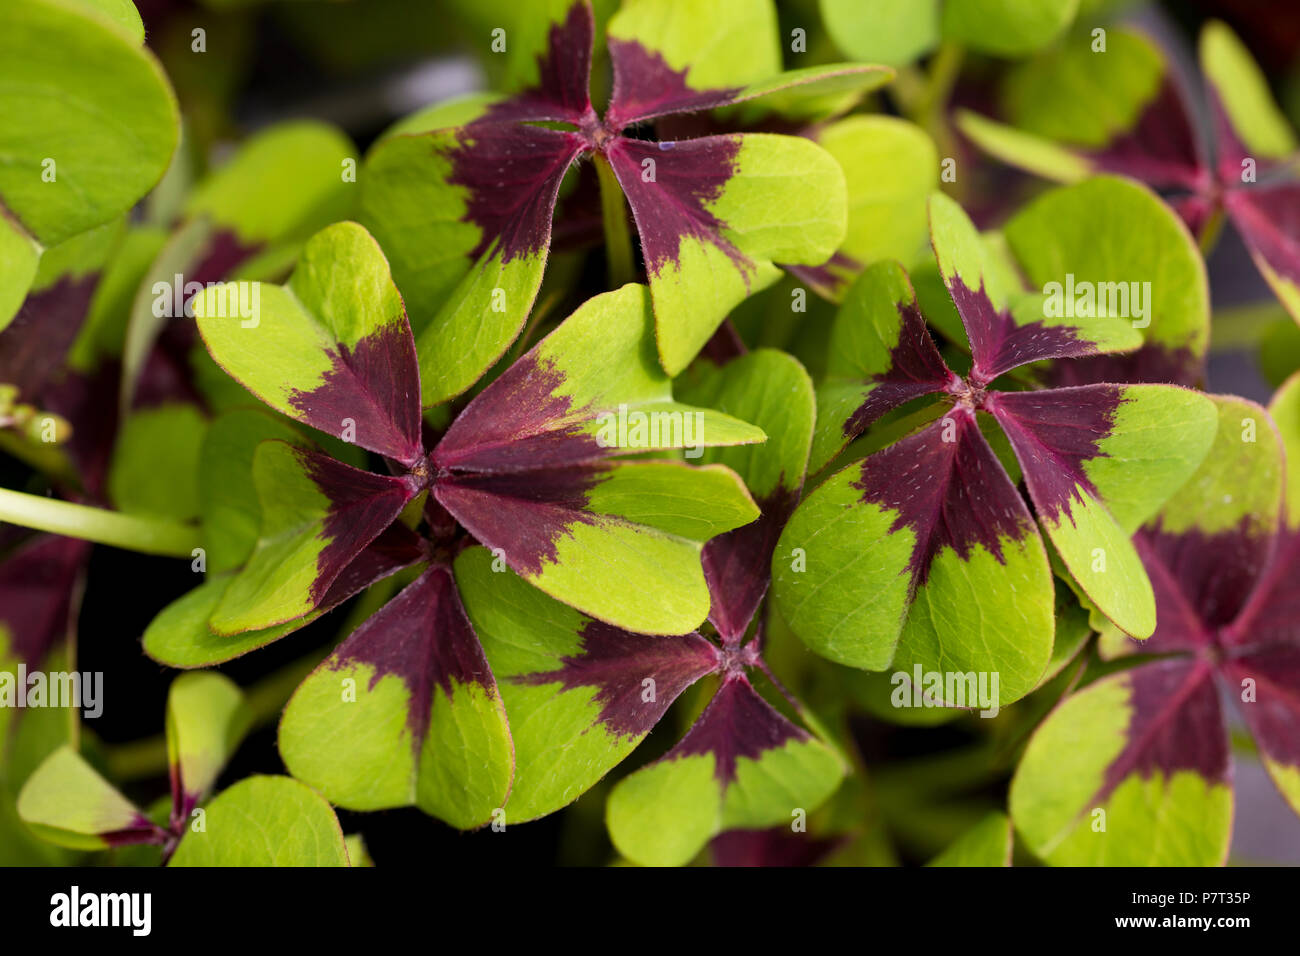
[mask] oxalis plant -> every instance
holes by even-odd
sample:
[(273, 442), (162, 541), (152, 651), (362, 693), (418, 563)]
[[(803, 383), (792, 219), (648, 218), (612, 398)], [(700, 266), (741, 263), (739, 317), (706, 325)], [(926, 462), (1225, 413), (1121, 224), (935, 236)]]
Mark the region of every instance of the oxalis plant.
[[(495, 841), (530, 861), (518, 834), (561, 833), (559, 863), (661, 865), (1219, 865), (1260, 856), (1251, 810), (1278, 798), (1300, 813), (1300, 476), (1295, 133), (1245, 42), (1214, 20), (1184, 36), (1153, 13), (1138, 26), (1102, 2), (672, 0), (285, 4), (261, 13), (160, 3), (146, 21), (128, 0), (0, 0), (0, 863), (141, 866), (387, 866)], [(354, 116), (345, 129), (299, 115), (251, 40), (269, 19)], [(394, 109), (393, 88), (367, 86), (378, 62), (416, 61), (475, 55), (480, 88)], [(1208, 253), (1231, 222), (1262, 279), (1251, 312), (1211, 308)], [(1211, 346), (1263, 350), (1268, 383), (1211, 361)], [(1189, 85), (1175, 70), (1179, 42), (1198, 46), (1202, 77)]]

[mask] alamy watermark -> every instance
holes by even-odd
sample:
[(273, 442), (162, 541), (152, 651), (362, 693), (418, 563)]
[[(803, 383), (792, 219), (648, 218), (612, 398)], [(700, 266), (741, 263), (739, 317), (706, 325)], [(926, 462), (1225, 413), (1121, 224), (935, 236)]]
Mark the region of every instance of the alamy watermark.
[(153, 315), (158, 318), (183, 316), (193, 318), (193, 297), (214, 289), (216, 294), (205, 297), (215, 307), (208, 318), (240, 318), (242, 328), (256, 328), (260, 321), (260, 283), (244, 281), (202, 283), (195, 281), (185, 282), (183, 274), (174, 274), (172, 282), (156, 281), (151, 288), (154, 298), (152, 308)]
[(1076, 282), (1073, 273), (1067, 273), (1064, 284), (1055, 281), (1047, 283), (1043, 288), (1045, 299), (1043, 306), (1045, 317), (1070, 318), (1115, 317), (1132, 319), (1133, 328), (1145, 328), (1150, 325), (1152, 297), (1150, 282), (1093, 282), (1085, 280)]
[(28, 671), (25, 664), (19, 663), (16, 672), (0, 669), (0, 708), (43, 708), (74, 707), (82, 711), (84, 717), (93, 719), (101, 716), (103, 708), (103, 672)]
[(57, 893), (51, 896), (50, 925), (54, 927), (89, 927), (93, 928), (114, 927), (130, 928), (134, 936), (149, 936), (151, 931), (151, 892), (98, 893), (92, 892), (82, 893), (78, 885), (72, 885), (68, 893)]
[(606, 412), (597, 418), (599, 429), (595, 437), (601, 448), (682, 448), (686, 458), (699, 458), (703, 452), (703, 413), (698, 411), (644, 411), (630, 408), (625, 403), (619, 405), (617, 412)]
[(914, 666), (912, 673), (897, 671), (891, 675), (890, 681), (894, 686), (890, 699), (892, 706), (897, 708), (914, 707), (935, 707), (980, 708), (979, 717), (993, 718), (999, 713), (999, 672), (987, 672), (925, 671), (919, 663)]

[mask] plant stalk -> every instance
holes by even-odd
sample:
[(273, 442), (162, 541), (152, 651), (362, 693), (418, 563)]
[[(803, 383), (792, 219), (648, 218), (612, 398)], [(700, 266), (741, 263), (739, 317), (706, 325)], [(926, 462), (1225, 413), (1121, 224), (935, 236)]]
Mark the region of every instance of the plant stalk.
[(594, 160), (598, 174), (609, 277), (611, 289), (616, 289), (635, 280), (634, 263), (623, 192), (608, 161), (604, 156), (597, 153)]
[(198, 528), (163, 519), (124, 514), (103, 509), (0, 488), (0, 520), (35, 529), (144, 553), (175, 557), (190, 557), (193, 550), (201, 545), (201, 533)]

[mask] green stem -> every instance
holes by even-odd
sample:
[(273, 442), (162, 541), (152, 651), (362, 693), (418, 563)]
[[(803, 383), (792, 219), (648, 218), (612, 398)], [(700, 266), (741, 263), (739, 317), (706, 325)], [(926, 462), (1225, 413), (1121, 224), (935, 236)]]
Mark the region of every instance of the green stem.
[(193, 550), (201, 545), (201, 534), (198, 528), (162, 519), (131, 515), (0, 488), (0, 519), (31, 528), (145, 553), (178, 557), (190, 557)]
[(930, 61), (928, 76), (923, 90), (913, 104), (911, 119), (925, 130), (933, 138), (941, 158), (954, 157), (959, 153), (956, 137), (947, 119), (946, 109), (954, 86), (959, 76), (964, 57), (963, 47), (955, 43), (947, 42), (940, 46)]
[(940, 117), (958, 77), (963, 59), (963, 50), (961, 46), (950, 41), (941, 45), (931, 61), (927, 86), (917, 108), (917, 114), (922, 125), (929, 125)]
[(635, 276), (630, 236), (627, 226), (626, 207), (622, 190), (610, 165), (603, 155), (596, 154), (594, 158), (599, 180), (607, 259), (611, 288), (618, 288), (634, 280)]
[(1216, 243), (1221, 230), (1224, 217), (1223, 205), (1217, 205), (1204, 225), (1198, 243), (1203, 258), (1208, 258)]

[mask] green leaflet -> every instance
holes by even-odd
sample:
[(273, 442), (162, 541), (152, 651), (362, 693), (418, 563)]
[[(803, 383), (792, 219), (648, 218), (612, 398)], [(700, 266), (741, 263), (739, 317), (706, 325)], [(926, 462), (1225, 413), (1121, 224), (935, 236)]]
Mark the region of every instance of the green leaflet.
[(1165, 59), (1153, 42), (1140, 32), (1122, 28), (1106, 30), (1105, 69), (1097, 69), (1099, 53), (1094, 50), (1095, 39), (1084, 32), (1073, 36), (1060, 46), (1014, 66), (1002, 83), (1002, 100), (1007, 116), (1017, 129), (1055, 141), (1098, 149), (1135, 125), (1143, 108), (1149, 105), (1158, 92), (1165, 73)]
[(0, 329), (8, 325), (21, 306), (36, 275), (41, 255), (41, 245), (23, 230), (19, 224), (0, 211)]
[[(1269, 412), (1276, 423), (1289, 462), (1300, 462), (1300, 375), (1294, 375), (1280, 386), (1269, 406)], [(1290, 528), (1300, 527), (1300, 467), (1289, 467), (1287, 471), (1284, 493), (1285, 518)], [(1244, 417), (1241, 426), (1246, 426)]]
[(1096, 498), (1086, 497), (1072, 505), (1070, 516), (1062, 521), (1044, 520), (1043, 525), (1072, 577), (1079, 585), (1090, 601), (1122, 630), (1139, 639), (1147, 637), (1154, 631), (1156, 621), (1154, 597), (1142, 564), (1126, 533)]
[[(985, 550), (973, 550), (964, 561), (952, 550), (941, 551), (931, 564), (929, 580), (917, 589), (899, 636), (891, 670), (911, 675), (919, 665), (924, 673), (944, 672), (944, 703), (974, 710), (987, 717), (995, 716), (998, 706), (1016, 701), (1039, 685), (1053, 649), (1055, 621), (1052, 584), (1043, 546), (1036, 533), (1019, 542), (1003, 540), (1001, 563)], [(950, 687), (946, 677), (948, 672), (963, 676)], [(981, 686), (980, 673), (990, 674)], [(997, 674), (997, 685), (992, 684), (991, 674)]]
[(204, 546), (207, 552), (208, 573), (219, 573), (242, 565), (252, 553), (259, 536), (261, 512), (253, 477), (254, 454), (261, 441), (278, 440), (304, 448), (309, 446), (300, 433), (286, 422), (259, 408), (235, 408), (215, 418), (204, 435), (198, 462), (198, 488), (204, 532)]
[[(596, 519), (572, 521), (556, 545), (554, 562), (545, 564), (539, 573), (525, 576), (539, 588), (607, 622), (650, 634), (679, 634), (690, 630), (707, 616), (710, 600), (698, 556), (706, 539), (751, 522), (759, 513), (738, 475), (719, 464), (697, 469), (670, 462), (616, 464), (591, 491), (589, 507)], [(631, 589), (608, 587), (609, 574), (637, 584)]]
[(1048, 139), (986, 118), (969, 110), (958, 110), (956, 114), (957, 127), (984, 151), (1004, 162), (1050, 180), (1065, 183), (1074, 183), (1087, 177), (1094, 171), (1093, 163), (1075, 152)]
[(972, 827), (926, 865), (934, 867), (1002, 867), (1011, 865), (1012, 839), (1012, 827), (1010, 819), (1002, 812), (993, 812)]
[(58, 845), (75, 849), (100, 849), (109, 846), (113, 835), (136, 829), (148, 829), (147, 822), (133, 805), (105, 780), (71, 746), (64, 746), (52, 753), (28, 779), (19, 796), (17, 807), (20, 818), (41, 838)]
[(374, 862), (361, 834), (351, 834), (344, 839), (351, 867), (374, 867)]
[(702, 542), (753, 520), (757, 512), (737, 475), (728, 468), (720, 466), (689, 468), (675, 462), (630, 462), (617, 465), (589, 491), (587, 509), (595, 516), (608, 516), (678, 537)]
[(1209, 340), (1209, 294), (1204, 262), (1184, 223), (1147, 187), (1128, 179), (1101, 175), (1074, 186), (1053, 189), (1019, 211), (1002, 229), (1010, 249), (1031, 285), (1041, 288), (1050, 282), (1063, 283), (1069, 273), (1076, 283), (1091, 282), (1104, 289), (1104, 283), (1149, 282), (1145, 295), (1147, 315), (1139, 317), (1129, 301), (1135, 328), (1144, 320), (1150, 324), (1140, 330), (1146, 342), (1169, 352), (1171, 360), (1195, 368), (1204, 356)]
[(1174, 386), (1150, 385), (1129, 385), (1123, 387), (1123, 400), (1117, 409), (1110, 435), (1098, 444), (1103, 455), (1085, 462), (1084, 469), (1113, 517), (1129, 535), (1151, 518), (1194, 473), (1212, 447), (1220, 421), (1213, 402), (1203, 394)]
[(907, 275), (896, 262), (884, 261), (869, 267), (847, 290), (832, 325), (826, 374), (817, 391), (816, 427), (808, 470), (816, 475), (864, 429), (850, 427), (850, 423), (874, 391), (885, 386), (871, 379), (890, 373), (894, 367), (894, 355), (904, 328), (904, 310), (916, 306), (916, 298)]
[[(907, 566), (913, 543), (905, 534), (889, 532), (894, 517), (875, 507), (856, 507), (861, 493), (852, 485), (857, 479), (856, 464), (830, 477), (805, 499), (784, 530), (773, 557), (773, 590), (776, 607), (793, 630), (818, 653), (842, 663), (873, 670), (884, 670), (891, 662), (910, 596), (907, 577), (900, 571)], [(868, 540), (879, 543), (867, 553), (859, 543)], [(820, 594), (820, 601), (810, 602), (804, 595)]]
[(884, 85), (894, 78), (893, 71), (883, 66), (842, 63), (814, 66), (782, 72), (771, 78), (748, 85), (736, 95), (736, 102), (744, 104), (742, 115), (758, 118), (772, 112), (789, 119), (818, 120), (848, 111), (867, 93)]
[(124, 29), (139, 44), (143, 44), (145, 37), (144, 24), (132, 0), (78, 0), (86, 7), (106, 17)]
[(187, 801), (197, 801), (209, 792), (221, 771), (249, 728), (252, 718), (240, 689), (226, 677), (214, 672), (197, 672), (178, 676), (170, 687), (167, 706), (166, 731), (169, 764)]
[[(1163, 505), (1157, 514), (1148, 515), (1142, 524), (1157, 524), (1167, 534), (1181, 534), (1195, 530), (1204, 536), (1233, 531), (1264, 537), (1276, 534), (1280, 505), (1287, 493), (1287, 482), (1295, 480), (1289, 475), (1277, 443), (1279, 433), (1285, 439), (1289, 426), (1284, 413), (1277, 423), (1277, 430), (1259, 405), (1234, 396), (1207, 396), (1216, 408), (1218, 428), (1214, 441), (1195, 473)], [(1270, 409), (1271, 415), (1278, 416), (1280, 392)]]
[(325, 457), (307, 458), (308, 454), (277, 440), (260, 444), (253, 457), (253, 475), (263, 519), (257, 544), (246, 565), (232, 581), (209, 621), (214, 633), (230, 635), (267, 628), (293, 621), (320, 606), (333, 579), (344, 569), (328, 551), (336, 541), (364, 539), (357, 548), (358, 552), (394, 520), (411, 495), (399, 479), (384, 479), (335, 463), (332, 467), (352, 478), (352, 485), (337, 489), (342, 496), (334, 500), (314, 476)]
[(942, 39), (996, 56), (1019, 57), (1048, 45), (1066, 30), (1079, 8), (1079, 0), (821, 0), (821, 14), (835, 44), (856, 59), (902, 66), (929, 52)]
[[(206, 795), (252, 721), (241, 690), (227, 678), (212, 672), (183, 675), (172, 683), (167, 704), (166, 737), (172, 787), (171, 818), (167, 830), (151, 820), (159, 814), (145, 815), (108, 783), (68, 744), (52, 752), (27, 780), (18, 802), (18, 813), (37, 836), (56, 844), (77, 849), (99, 849), (127, 844), (163, 844), (174, 838), (184, 838), (192, 809)], [(190, 832), (201, 832), (202, 826), (196, 822)]]
[(349, 215), (356, 202), (354, 183), (348, 178), (349, 164), (355, 169), (357, 153), (349, 139), (333, 126), (314, 121), (295, 121), (278, 124), (248, 139), (229, 162), (201, 182), (185, 202), (186, 218), (203, 218), (221, 230), (229, 230), (244, 245), (300, 240)]
[(816, 132), (816, 141), (838, 161), (846, 174), (848, 216), (847, 233), (838, 251), (865, 266), (885, 257), (911, 263), (927, 239), (926, 199), (938, 185), (939, 159), (934, 142), (924, 130), (908, 121), (884, 115), (857, 115), (829, 125)]
[(367, 155), (361, 180), (360, 219), (375, 236), (392, 265), (394, 279), (401, 290), (417, 338), (422, 388), (422, 405), (436, 405), (467, 390), (500, 358), (522, 327), (540, 287), (550, 245), (504, 260), (500, 247), (490, 247), (476, 257), (474, 250), (484, 238), (481, 228), (466, 220), (468, 190), (450, 182), (453, 154), (471, 141), (473, 134), (460, 129), (396, 136), (380, 141)]
[[(918, 664), (923, 671), (998, 672), (998, 699), (1005, 704), (1035, 687), (1051, 655), (1054, 622), (1052, 582), (1043, 546), (1005, 476), (980, 491), (982, 499), (996, 490), (998, 497), (985, 503), (1018, 517), (984, 542), (962, 540), (960, 555), (944, 537), (947, 527), (932, 525), (924, 488), (1001, 468), (964, 425), (956, 443), (935, 446), (966, 461), (944, 458), (934, 471), (903, 477), (909, 462), (932, 457), (923, 444), (890, 453), (893, 447), (837, 472), (807, 497), (786, 526), (772, 559), (775, 605), (792, 629), (816, 652), (841, 663), (876, 671), (893, 667), (910, 674)], [(896, 475), (903, 488), (916, 489), (906, 499), (908, 512), (874, 499), (870, 491), (885, 473)], [(904, 441), (927, 443), (942, 436), (942, 420)], [(921, 535), (938, 537), (938, 548), (922, 580), (928, 547)]]
[(1139, 385), (1123, 387), (1108, 435), (1097, 443), (1098, 455), (1084, 461), (1083, 468), (1097, 495), (1078, 485), (1068, 512), (1039, 518), (1071, 575), (1092, 603), (1124, 632), (1140, 639), (1150, 636), (1155, 626), (1155, 606), (1150, 583), (1128, 536), (1189, 478), (1211, 447), (1219, 421), (1212, 402), (1197, 393), (1173, 386)]
[(271, 867), (350, 866), (343, 834), (332, 808), (317, 792), (293, 779), (279, 776), (250, 776), (221, 793), (205, 805), (205, 830), (185, 833), (169, 866)]
[(782, 70), (776, 11), (772, 0), (709, 0), (703, 4), (696, 0), (627, 0), (610, 20), (607, 29), (608, 38), (632, 40), (661, 55), (672, 70), (686, 70), (686, 84), (696, 90), (747, 86), (768, 79)]
[[(759, 514), (738, 476), (719, 465), (698, 469), (674, 462), (629, 462), (602, 450), (632, 453), (684, 446), (692, 461), (704, 446), (762, 441), (763, 431), (728, 416), (671, 403), (671, 383), (659, 365), (654, 346), (654, 320), (645, 286), (631, 285), (590, 299), (475, 399), (457, 419), (429, 458), (434, 467), (471, 472), (466, 480), (454, 475), (435, 485), (434, 494), (485, 547), (500, 548), (507, 562), (535, 586), (597, 618), (639, 633), (683, 634), (702, 622), (710, 604), (698, 556), (706, 538), (752, 521)], [(554, 463), (592, 462), (554, 476), (582, 493), (528, 501), (510, 491), (511, 476), (520, 466), (520, 449), (531, 447)], [(647, 414), (666, 411), (680, 422), (656, 432)], [(635, 590), (611, 589), (603, 583), (611, 573), (639, 583)], [(538, 478), (544, 495), (556, 495), (550, 484)], [(541, 552), (526, 543), (534, 539), (548, 544)], [(519, 527), (538, 529), (521, 537)]]
[[(40, 292), (56, 297), (69, 290), (71, 284), (85, 281), (94, 282), (113, 259), (125, 233), (125, 217), (119, 217), (75, 235), (45, 249), (25, 235), (19, 226), (7, 218), (0, 203), (0, 332), (23, 305), (25, 296), (36, 297)], [(83, 319), (82, 314), (59, 317), (64, 310), (55, 311), (48, 302), (44, 305), (33, 301), (30, 320), (42, 315), (50, 316), (44, 326), (51, 333), (45, 337), (51, 344), (45, 351), (47, 368), (42, 373), (53, 377), (56, 363), (62, 359), (61, 348), (67, 345), (67, 334), (75, 330), (75, 325), (69, 328), (68, 322)], [(12, 269), (22, 274), (22, 282), (11, 285), (2, 277)], [(7, 312), (3, 298), (11, 292), (16, 296)], [(15, 330), (11, 335), (20, 336), (25, 334)]]
[[(673, 408), (671, 378), (662, 371), (655, 350), (655, 329), (650, 297), (644, 285), (631, 284), (587, 300), (537, 347), (537, 364), (561, 372), (562, 380), (549, 394), (568, 403), (567, 414), (547, 425), (557, 426), (598, 420), (601, 414), (626, 405), (629, 411)], [(754, 426), (714, 412), (714, 427), (705, 432), (705, 445), (751, 443), (766, 440), (762, 431)], [(601, 355), (605, 361), (591, 362), (592, 355)]]
[(939, 41), (940, 0), (820, 0), (821, 15), (826, 28), (837, 47), (856, 60), (904, 66), (926, 53)]
[(1106, 770), (1124, 751), (1133, 710), (1133, 672), (1124, 672), (1097, 681), (1063, 701), (1036, 731), (1013, 778), (1010, 796), (1010, 814), (1026, 844), (1039, 858), (1056, 865), (1159, 866), (1211, 866), (1221, 864), (1227, 854), (1231, 824), (1232, 794), (1225, 782), (1213, 783), (1190, 769), (1127, 774), (1106, 792)]
[(44, 246), (53, 245), (122, 214), (162, 177), (178, 140), (178, 120), (175, 99), (158, 62), (140, 44), (140, 30), (122, 26), (122, 17), (76, 0), (8, 0), (0, 5), (0, 89), (0, 113), (7, 118), (0, 136), (0, 151), (7, 159), (0, 171), (0, 200), (26, 233)]
[[(140, 282), (131, 309), (125, 348), (123, 383), (124, 402), (133, 394), (146, 357), (168, 318), (176, 319), (193, 290), (174, 289), (177, 274), (186, 283), (238, 278), (267, 279), (257, 263), (266, 264), (278, 276), (276, 259), (289, 255), (285, 273), (297, 255), (297, 244), (318, 229), (347, 216), (355, 205), (355, 149), (344, 135), (329, 125), (313, 121), (291, 121), (273, 126), (247, 139), (230, 160), (199, 182), (185, 200), (181, 225), (170, 235), (147, 270), (147, 280)], [(246, 276), (230, 267), (235, 263), (253, 272)], [(170, 309), (159, 308), (160, 296), (169, 298)]]
[(302, 683), (285, 709), (279, 732), (280, 752), (293, 775), (314, 785), (340, 806), (361, 810), (413, 805), (463, 830), (483, 825), (499, 814), (510, 788), (514, 764), (512, 741), (500, 695), (463, 608), (449, 568), (435, 565), (362, 625)]
[[(829, 258), (841, 244), (847, 227), (847, 197), (844, 174), (836, 161), (816, 144), (799, 138), (762, 134), (745, 134), (733, 163), (734, 173), (707, 209), (721, 224), (720, 237), (733, 245), (745, 261), (737, 262), (714, 243), (687, 235), (682, 237), (675, 259), (650, 267), (649, 280), (655, 308), (659, 353), (665, 369), (671, 376), (680, 372), (707, 341), (728, 312), (755, 291), (765, 288), (780, 276), (774, 262), (817, 265)], [(802, 197), (798, 203), (789, 202), (793, 194)], [(660, 161), (670, 162), (671, 152)]]
[[(77, 717), (70, 708), (51, 707), (21, 710), (5, 707), (0, 709), (0, 865), (56, 865), (70, 863), (70, 851), (40, 839), (22, 822), (17, 809), (17, 798), (22, 786), (30, 775), (51, 753), (76, 739)], [(18, 660), (12, 653), (8, 628), (0, 622), (0, 672), (16, 675)], [(63, 670), (69, 667), (65, 644), (47, 655), (43, 666), (51, 670)]]
[(815, 414), (812, 383), (803, 367), (791, 355), (771, 349), (759, 349), (704, 374), (700, 380), (679, 391), (693, 404), (708, 407), (763, 428), (769, 439), (764, 443), (707, 448), (698, 463), (726, 465), (741, 477), (751, 494), (761, 501), (781, 491), (798, 491), (806, 470)]
[[(208, 350), (227, 372), (270, 406), (296, 420), (409, 464), (419, 452), (418, 439), (409, 420), (395, 417), (394, 406), (405, 412), (414, 398), (401, 395), (415, 386), (410, 370), (399, 363), (409, 352), (409, 333), (402, 302), (377, 243), (356, 223), (338, 223), (316, 234), (306, 245), (287, 285), (229, 283), (208, 289), (194, 300), (194, 311)], [(379, 369), (374, 367), (385, 352), (394, 356), (394, 367)]]
[(230, 572), (212, 577), (174, 601), (157, 614), (146, 629), (142, 640), (145, 653), (160, 663), (184, 669), (208, 666), (226, 661), (263, 646), (307, 625), (318, 618), (324, 611), (314, 611), (284, 623), (265, 628), (248, 630), (230, 635), (216, 633), (208, 623), (219, 606), (234, 577)]
[(152, 515), (185, 521), (198, 517), (200, 512), (199, 487), (200, 450), (207, 427), (207, 419), (195, 405), (171, 403), (133, 410), (124, 422), (114, 447), (108, 478), (108, 495), (118, 509), (126, 513)]
[[(1122, 311), (1097, 308), (1087, 312), (1065, 307), (1065, 290), (1043, 285), (1043, 298), (1021, 292), (1014, 271), (999, 277), (996, 270), (1004, 264), (995, 259), (996, 244), (991, 248), (981, 237), (960, 205), (942, 193), (934, 193), (929, 203), (932, 240), (939, 268), (950, 290), (959, 282), (972, 290), (983, 289), (996, 307), (1008, 309), (1014, 327), (1040, 323), (1047, 328), (1062, 327), (1073, 328), (1076, 338), (1088, 341), (1096, 353), (1132, 351), (1141, 345), (1142, 337)], [(973, 316), (964, 316), (968, 335), (977, 334), (970, 326)], [(1061, 308), (1049, 307), (1048, 294), (1055, 297)], [(976, 365), (993, 358), (976, 353)], [(1135, 303), (1126, 297), (1131, 311)], [(1106, 281), (1115, 282), (1114, 276), (1107, 276)]]
[(945, 0), (942, 11), (942, 32), (944, 37), (996, 56), (1017, 57), (1044, 47), (1061, 35), (1073, 20), (1079, 6), (1079, 0)]
[[(465, 830), (486, 824), (503, 804), (510, 785), (511, 742), (501, 703), (474, 685), (458, 685), (450, 697), (436, 695), (429, 719), (430, 735), (416, 747), (404, 725), (411, 705), (408, 692), (394, 676), (377, 681), (373, 669), (362, 668), (333, 670), (325, 664), (301, 685), (286, 710), (280, 728), (280, 751), (294, 775), (312, 781), (341, 806), (357, 811), (413, 805)], [(356, 699), (349, 701), (346, 694), (355, 687)]]
[(1265, 158), (1286, 158), (1297, 149), (1297, 142), (1290, 125), (1274, 101), (1266, 79), (1248, 50), (1236, 35), (1221, 21), (1210, 21), (1201, 32), (1199, 48), (1201, 62), (1212, 88), (1221, 101), (1234, 133), (1252, 155)]
[[(526, 5), (513, 0), (448, 0), (447, 4), (476, 36), (491, 37), (493, 29), (505, 29), (508, 39), (504, 52), (490, 51), (486, 43), (482, 47), (484, 54), (480, 59), (493, 82), (492, 86), (511, 92), (536, 85), (539, 79), (538, 58), (546, 52), (549, 32), (556, 23), (562, 23), (575, 0), (531, 0)], [(591, 0), (599, 39), (601, 28), (617, 8), (620, 0)]]
[(376, 142), (402, 135), (415, 134), (463, 126), (481, 117), (489, 106), (505, 98), (502, 94), (491, 92), (482, 92), (462, 95), (438, 102), (403, 117), (383, 132)]
[[(844, 775), (844, 765), (832, 749), (810, 735), (792, 736), (753, 755), (737, 754), (731, 741), (724, 743), (722, 752), (691, 747), (693, 736), (710, 734), (708, 711), (670, 754), (617, 782), (606, 805), (606, 821), (614, 846), (626, 857), (645, 866), (675, 866), (687, 864), (715, 835), (730, 829), (760, 829), (789, 823), (821, 805), (833, 793)], [(724, 695), (736, 693), (758, 696), (743, 678), (725, 681), (711, 706), (735, 706), (729, 702), (720, 705)], [(733, 729), (733, 734), (744, 734), (747, 723)], [(767, 719), (786, 720), (769, 710)], [(730, 769), (720, 764), (723, 758), (731, 761)]]
[[(455, 562), (456, 579), (468, 613), (497, 678), (511, 728), (515, 752), (515, 775), (506, 812), (510, 822), (521, 822), (544, 816), (572, 802), (633, 751), (682, 688), (713, 663), (706, 656), (692, 669), (672, 669), (673, 656), (662, 651), (687, 646), (685, 639), (631, 635), (608, 628), (540, 592), (495, 562), (487, 550), (477, 547), (465, 550)], [(636, 689), (630, 714), (617, 691), (625, 685)], [(654, 680), (654, 693), (646, 700), (645, 679)], [(572, 671), (565, 669), (570, 661), (577, 663)]]

